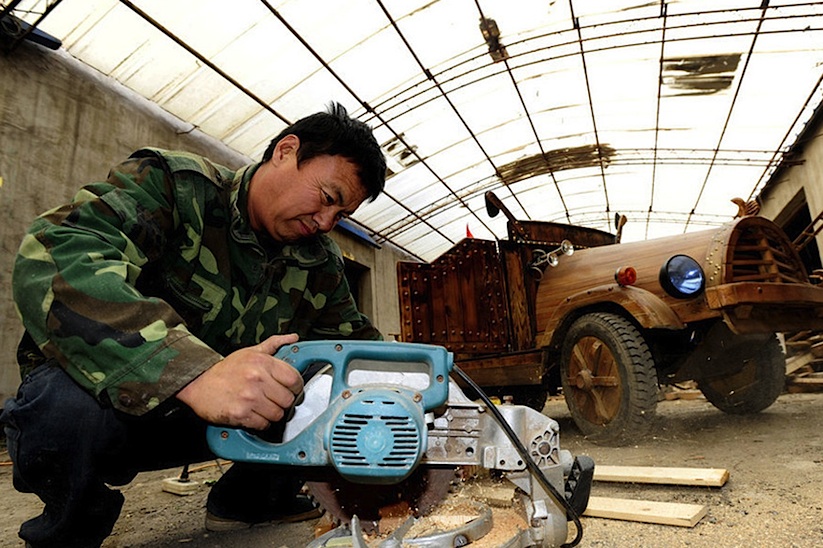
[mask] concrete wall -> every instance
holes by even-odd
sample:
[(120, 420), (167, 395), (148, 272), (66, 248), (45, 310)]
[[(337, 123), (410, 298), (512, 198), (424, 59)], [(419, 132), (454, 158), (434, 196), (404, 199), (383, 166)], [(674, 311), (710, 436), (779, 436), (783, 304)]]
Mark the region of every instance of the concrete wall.
[(359, 307), (364, 311), (383, 334), (386, 340), (392, 340), (400, 334), (400, 325), (399, 302), (397, 291), (396, 262), (403, 260), (412, 260), (405, 254), (385, 245), (379, 248), (363, 243), (358, 238), (347, 237), (336, 229), (332, 235), (340, 246), (344, 257), (370, 268), (361, 286)]
[[(87, 182), (104, 179), (110, 166), (124, 159), (135, 149), (148, 145), (201, 153), (222, 164), (235, 168), (248, 163), (249, 159), (184, 124), (148, 102), (62, 53), (24, 43), (13, 52), (0, 55), (0, 185), (0, 249), (0, 404), (15, 392), (20, 379), (14, 354), (22, 329), (11, 299), (11, 270), (14, 257), (23, 234), (35, 216), (45, 210), (68, 201), (77, 189)], [(351, 259), (371, 269), (364, 295), (372, 309), (364, 309), (384, 334), (400, 332), (394, 263), (403, 256), (386, 247), (378, 250), (343, 234), (334, 234), (335, 238)]]

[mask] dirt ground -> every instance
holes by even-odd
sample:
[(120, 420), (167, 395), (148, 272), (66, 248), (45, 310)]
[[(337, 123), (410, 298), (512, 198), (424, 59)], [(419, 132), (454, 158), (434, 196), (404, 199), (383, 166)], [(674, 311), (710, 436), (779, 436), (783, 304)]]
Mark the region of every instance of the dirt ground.
[[(731, 474), (728, 482), (721, 488), (594, 483), (593, 495), (706, 505), (708, 514), (692, 528), (583, 517), (583, 547), (800, 547), (823, 546), (823, 394), (783, 394), (772, 407), (758, 415), (737, 417), (723, 414), (702, 399), (663, 401), (659, 406), (652, 437), (625, 448), (597, 447), (580, 436), (561, 400), (550, 399), (544, 411), (561, 423), (561, 446), (576, 455), (587, 454), (600, 464), (619, 465), (725, 468)], [(171, 547), (204, 548), (303, 547), (314, 538), (314, 531), (320, 520), (288, 525), (261, 527), (237, 532), (209, 533), (203, 527), (207, 483), (221, 474), (215, 463), (202, 463), (191, 475), (201, 486), (189, 497), (162, 492), (162, 479), (178, 475), (180, 470), (145, 473), (123, 489), (127, 503), (111, 537), (104, 543), (104, 548)], [(11, 486), (11, 469), (7, 464), (0, 467), (0, 547), (23, 547), (16, 535), (20, 522), (39, 513), (42, 506), (34, 496), (18, 494)], [(7, 454), (0, 452), (0, 461), (8, 461)]]

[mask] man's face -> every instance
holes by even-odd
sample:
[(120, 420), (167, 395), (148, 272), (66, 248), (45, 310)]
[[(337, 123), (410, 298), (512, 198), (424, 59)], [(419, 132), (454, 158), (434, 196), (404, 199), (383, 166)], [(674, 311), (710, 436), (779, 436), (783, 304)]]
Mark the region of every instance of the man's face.
[(354, 212), (367, 196), (358, 174), (356, 165), (344, 157), (323, 155), (307, 160), (298, 169), (297, 162), (298, 137), (289, 135), (279, 141), (270, 160), (261, 165), (253, 176), (250, 184), (248, 207), (251, 226), (258, 231), (266, 231), (274, 240), (282, 242), (292, 242), (309, 237), (318, 232), (329, 232), (340, 219)]

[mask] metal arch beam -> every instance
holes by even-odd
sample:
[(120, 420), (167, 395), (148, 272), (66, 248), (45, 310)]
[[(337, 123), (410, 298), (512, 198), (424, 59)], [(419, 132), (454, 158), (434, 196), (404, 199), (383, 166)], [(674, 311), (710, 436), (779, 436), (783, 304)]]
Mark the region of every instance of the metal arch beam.
[[(421, 88), (418, 82), (371, 106), (383, 112), (383, 118), (391, 122), (396, 116), (388, 113), (402, 105), (408, 107), (409, 101), (426, 93), (433, 88)], [(443, 85), (465, 78), (476, 72), (485, 69), (486, 65), (468, 69), (444, 80), (439, 78), (443, 73), (454, 70), (463, 65), (471, 65), (480, 57), (488, 54), (484, 53), (432, 74)], [(708, 29), (714, 26), (729, 23), (725, 20), (700, 23), (676, 24), (668, 24), (668, 29), (673, 31), (701, 27)], [(629, 42), (590, 49), (591, 53), (607, 51), (657, 43), (657, 41), (638, 41)], [(518, 57), (543, 51), (549, 52), (553, 49), (574, 44), (574, 39), (549, 46), (539, 47), (510, 57), (510, 62)], [(649, 34), (650, 30), (631, 30), (623, 32), (619, 31), (600, 34), (595, 37), (602, 40), (619, 36), (624, 37), (637, 34)], [(597, 27), (609, 28), (644, 21), (653, 17), (639, 19), (612, 21), (592, 27), (580, 27), (590, 31)], [(669, 39), (666, 43), (687, 42), (693, 40), (719, 37), (708, 32), (697, 36)], [(520, 44), (548, 37), (558, 36), (570, 31), (564, 30), (526, 39), (514, 44)], [(705, 13), (733, 13), (757, 8), (729, 9), (715, 10)], [(722, 37), (740, 37), (754, 34), (752, 31), (726, 33)], [(694, 16), (695, 12), (682, 14), (668, 15), (668, 21), (675, 21), (679, 18)], [(480, 80), (472, 80), (464, 84), (455, 86), (453, 91), (459, 90), (478, 82)], [(542, 60), (512, 66), (512, 70), (546, 61)], [(797, 29), (781, 30), (768, 31), (768, 34), (773, 34), (797, 32)], [(552, 60), (579, 54), (573, 52), (559, 55), (551, 55)], [(791, 20), (793, 16), (776, 16), (770, 20), (785, 21)], [(492, 72), (480, 79), (483, 79), (500, 75), (504, 69), (497, 72)], [(802, 7), (820, 4), (807, 2), (796, 5)], [(736, 22), (755, 21), (755, 17), (747, 20), (736, 20)], [(416, 86), (419, 90), (406, 96)], [(421, 106), (427, 104), (430, 100), (420, 102)], [(817, 28), (808, 30), (821, 30)]]
[(189, 45), (142, 10), (129, 0), (120, 0), (120, 3), (124, 5), (153, 26), (193, 56), (203, 63), (269, 112), (274, 115), (284, 123), (290, 125), (291, 121), (271, 107), (268, 103), (238, 82), (206, 57)]
[[(802, 113), (806, 111), (812, 105), (812, 100), (817, 92), (823, 87), (823, 76), (821, 76), (806, 100), (802, 109), (800, 110), (784, 136), (781, 140), (780, 144), (773, 153), (771, 158), (748, 197), (747, 200), (754, 198), (768, 183), (772, 176), (784, 166), (793, 165), (786, 160), (786, 156), (783, 150), (793, 131), (800, 121)], [(794, 146), (803, 144), (803, 138), (807, 129), (805, 128), (799, 132), (799, 134)], [(813, 109), (819, 112), (823, 108), (823, 104), (819, 103)], [(769, 172), (773, 167), (773, 173)]]
[[(657, 170), (657, 176), (659, 176), (664, 165), (666, 164), (667, 160), (670, 162), (676, 162), (678, 159), (676, 154), (667, 159), (665, 150), (658, 149), (658, 144), (655, 133), (655, 144), (653, 150), (653, 159), (651, 160), (653, 168), (658, 167), (658, 164), (660, 164), (661, 170)], [(723, 165), (724, 160), (733, 162), (736, 161), (733, 154), (725, 155), (723, 150), (720, 148), (721, 142), (714, 150), (709, 152), (714, 154), (714, 156), (711, 160), (711, 165), (716, 169), (711, 173), (717, 174), (717, 169), (719, 169), (719, 166)], [(518, 84), (514, 77), (513, 72), (522, 66), (526, 66), (524, 61), (528, 58), (522, 58), (511, 61), (506, 60), (505, 65), (505, 69), (508, 73), (515, 87), (519, 94)], [(608, 22), (603, 25), (587, 27), (585, 26), (583, 27), (584, 33), (584, 37), (588, 36), (588, 34), (592, 33), (598, 36), (603, 36), (604, 31), (613, 31), (617, 28), (607, 26), (612, 24)], [(433, 216), (424, 212), (419, 211), (417, 212), (412, 212), (407, 208), (404, 209), (418, 216), (414, 218), (422, 218), (426, 219), (436, 225), (440, 228), (444, 230), (445, 223), (441, 221), (441, 217), (437, 216)], [(768, 164), (766, 166), (763, 177), (765, 177), (766, 173), (771, 172), (771, 168), (774, 167), (776, 161), (779, 160), (781, 161), (781, 166), (783, 161), (789, 161), (789, 158), (781, 158), (783, 153), (779, 149), (774, 151), (768, 151), (767, 153), (772, 155), (772, 161)], [(659, 38), (660, 34), (660, 28), (656, 27), (651, 30), (651, 34), (647, 36), (641, 35), (637, 35), (633, 38), (628, 39), (635, 44), (643, 44), (647, 43), (646, 38), (652, 39), (653, 38)], [(477, 183), (473, 180), (468, 182), (472, 185), (465, 189), (459, 187), (455, 187), (456, 193), (463, 201), (459, 201), (455, 202), (455, 209), (458, 207), (458, 204), (463, 204), (466, 202), (471, 202), (465, 190), (467, 190)], [(748, 26), (747, 32), (741, 34), (751, 34), (751, 30), (753, 30), (755, 26), (754, 24), (755, 18), (750, 16), (756, 14), (753, 10), (759, 8), (754, 7), (750, 8), (745, 8), (751, 10), (746, 16), (746, 20), (753, 22), (745, 26)], [(696, 35), (693, 39), (695, 38), (699, 40), (701, 37), (704, 38), (711, 34), (712, 27), (705, 27), (701, 29), (696, 29)], [(641, 152), (629, 158), (629, 162), (634, 161), (639, 162), (648, 161), (649, 159), (649, 155), (642, 159), (642, 156), (646, 156)], [(510, 189), (513, 195), (517, 200), (518, 196), (522, 199), (527, 199), (527, 195), (522, 192), (523, 188), (519, 188), (515, 189)], [(665, 45), (667, 44), (671, 45), (672, 41), (667, 39), (674, 36), (669, 33), (669, 35), (664, 35), (663, 39), (660, 42), (661, 46), (660, 47), (662, 53), (664, 47), (669, 47)], [(701, 158), (698, 157), (702, 156), (704, 160), (706, 155), (707, 154), (697, 154), (684, 159), (687, 163), (690, 161), (699, 162)], [(749, 165), (757, 166), (759, 167), (763, 165), (762, 162), (763, 158), (759, 157), (754, 161), (749, 163)], [(742, 106), (742, 102), (743, 94), (745, 91), (744, 89), (741, 93), (741, 99), (737, 101), (737, 107), (735, 112), (739, 112), (739, 110)], [(660, 203), (660, 189), (661, 181), (657, 181), (658, 192), (657, 201), (653, 203)], [(496, 74), (502, 74), (503, 67), (504, 63), (499, 63), (499, 67), (492, 67), (493, 69), (496, 68), (501, 72), (496, 72)], [(441, 76), (440, 82), (446, 81), (442, 79), (450, 76), (449, 71)], [(536, 110), (533, 110), (534, 116), (534, 120), (535, 122), (539, 121)], [(819, 93), (819, 88), (809, 99), (810, 102), (817, 96), (816, 93)], [(482, 140), (480, 141), (486, 142), (483, 138), (484, 136), (482, 132), (478, 132), (478, 137)], [(528, 139), (528, 134), (527, 130), (521, 132), (524, 138)], [(655, 132), (660, 131), (659, 123), (655, 123)], [(763, 40), (759, 40), (758, 42), (759, 48), (757, 49), (762, 49)], [(669, 22), (675, 22), (675, 14), (669, 18)], [(444, 177), (450, 185), (454, 185), (450, 179), (444, 175)], [(450, 93), (448, 85), (444, 85), (444, 91)], [(531, 115), (529, 113), (527, 108), (526, 112), (530, 122), (532, 121)], [(586, 44), (583, 44), (584, 47), (592, 45), (587, 38)], [(749, 77), (747, 80), (751, 79), (751, 73), (753, 69), (753, 64), (749, 71)], [(387, 113), (381, 110), (381, 114), (385, 120)], [(602, 132), (602, 112), (599, 120), (601, 127), (601, 134)], [(783, 142), (791, 135), (796, 134), (791, 132), (787, 133), (786, 137)], [(460, 106), (460, 102), (455, 105), (465, 113), (464, 109)], [(533, 51), (537, 51), (541, 49), (549, 49), (536, 47), (531, 50)], [(689, 26), (701, 26), (706, 23), (698, 23)], [(432, 241), (436, 241), (440, 236), (434, 235)], [(544, 146), (548, 146), (551, 141), (547, 140), (547, 143), (541, 147), (541, 151)], [(570, 196), (566, 188), (566, 198), (570, 200)], [(532, 43), (536, 46), (541, 43), (539, 40)], [(765, 35), (766, 33), (765, 24), (763, 31), (760, 35)], [(722, 19), (727, 20), (731, 17), (720, 16)], [(591, 65), (591, 55), (588, 55), (589, 65)], [(18, 4), (20, 0), (9, 0)], [(586, 50), (587, 54), (596, 50)], [(500, 161), (495, 156), (493, 162)], [(455, 210), (452, 210), (456, 216), (459, 213)], [(722, 12), (726, 10), (713, 10), (716, 12)], [(390, 233), (381, 229), (383, 231), (383, 235)], [(770, 15), (772, 15), (772, 9), (767, 12)], [(768, 17), (767, 16), (766, 21), (772, 20), (772, 18)], [(592, 87), (592, 92), (596, 91), (596, 87)], [(517, 189), (518, 193), (516, 196), (513, 192)], [(609, 175), (609, 180), (613, 181), (612, 177), (613, 176)], [(483, 166), (483, 162), (481, 159), (479, 165)], [(658, 101), (660, 101), (660, 93), (658, 93)], [(759, 188), (759, 182), (758, 185), (754, 186), (755, 189)], [(779, 16), (774, 18), (775, 19), (783, 19)], [(519, 85), (522, 88), (524, 84), (521, 82)], [(532, 103), (531, 108), (533, 109), (536, 107)], [(501, 165), (499, 169), (501, 170), (505, 168)], [(679, 26), (682, 28), (686, 26), (685, 24)], [(516, 61), (520, 61), (520, 65), (518, 66)], [(560, 206), (559, 202), (556, 202), (556, 206)], [(391, 229), (392, 225), (389, 225), (388, 231)], [(612, 48), (605, 47), (601, 49), (610, 49)], [(728, 142), (728, 133), (725, 140)], [(808, 108), (808, 100), (806, 105), (807, 106), (803, 108)], [(421, 85), (427, 85), (425, 81)], [(548, 187), (548, 184), (544, 183), (540, 183), (543, 184)], [(387, 197), (393, 200), (393, 197), (389, 196)], [(448, 198), (444, 198), (444, 201), (450, 199)], [(571, 32), (569, 29), (564, 32)], [(759, 171), (758, 169), (754, 169), (755, 172)], [(412, 203), (407, 200), (403, 200), (409, 203)], [(137, 0), (132, 0), (138, 4)], [(465, 67), (460, 69), (465, 71)], [(461, 83), (459, 79), (456, 83)], [(477, 131), (477, 126), (473, 128)], [(538, 138), (538, 145), (540, 145), (540, 142)], [(522, 96), (521, 98), (521, 103), (523, 103)], [(813, 26), (819, 26), (817, 25), (813, 23)], [(427, 88), (431, 90), (433, 88), (429, 87)], [(799, 115), (797, 120), (801, 119)], [(597, 178), (595, 174), (595, 183)], [(461, 217), (463, 216), (463, 213), (460, 213)], [(789, 26), (797, 26), (795, 25), (786, 25)], [(593, 80), (592, 85), (596, 82)], [(615, 191), (611, 188), (612, 193)], [(402, 24), (402, 20), (398, 20)], [(787, 30), (787, 32), (791, 32), (791, 30)], [(403, 118), (399, 118), (400, 120), (404, 120)], [(471, 118), (467, 121), (471, 122)], [(731, 127), (734, 127), (729, 125), (731, 132)], [(432, 167), (436, 167), (433, 163)], [(527, 47), (531, 44), (526, 44)], [(494, 153), (493, 152), (490, 148), (490, 152)], [(710, 166), (709, 170), (713, 169)], [(706, 186), (707, 190), (710, 187)], [(411, 35), (408, 36), (412, 39)], [(387, 105), (391, 108), (390, 104)], [(396, 125), (397, 121), (393, 124)], [(726, 13), (732, 13), (731, 11)], [(651, 40), (652, 42), (657, 40)], [(477, 80), (476, 76), (474, 80)], [(454, 97), (453, 93), (451, 97)], [(794, 128), (796, 131), (797, 127)], [(386, 28), (383, 26), (384, 30)], [(742, 157), (740, 159), (742, 162)], [(704, 186), (706, 184), (704, 181)], [(561, 194), (561, 199), (563, 197)], [(579, 9), (579, 6), (576, 7)], [(654, 55), (654, 52), (651, 53)], [(453, 71), (456, 72), (456, 69)], [(528, 96), (525, 97), (528, 99)], [(428, 160), (431, 162), (431, 159)], [(654, 175), (651, 176), (654, 178)], [(57, 0), (58, 2), (61, 0)], [(458, 68), (460, 68), (458, 64)], [(528, 140), (525, 142), (529, 142)], [(46, 0), (51, 1), (53, 0)], [(31, 16), (28, 17), (32, 18)], [(665, 34), (665, 28), (664, 31)], [(651, 204), (650, 207), (651, 210)]]
[(654, 207), (656, 177), (660, 128), (660, 113), (663, 84), (663, 70), (665, 55), (667, 16), (667, 7), (666, 0), (661, 0), (661, 10), (660, 17), (662, 18), (661, 35), (660, 52), (658, 74), (658, 85), (656, 103), (655, 123), (651, 182), (650, 197), (650, 201), (646, 218), (644, 234), (644, 239), (648, 239), (651, 215)]
[[(129, 0), (120, 0), (120, 3), (127, 7), (189, 53), (222, 77), (232, 85), (287, 125), (292, 123), (289, 119), (274, 109), (265, 101), (233, 78), (203, 55), (146, 13)], [(266, 1), (262, 1), (285, 25), (318, 59), (327, 69), (331, 71), (330, 67), (299, 37)], [(417, 257), (417, 255), (395, 242), (385, 238), (369, 227), (370, 232), (383, 241), (387, 241), (411, 256)], [(384, 192), (390, 199), (413, 215), (417, 215), (390, 195)], [(448, 241), (455, 243), (435, 228), (430, 227), (441, 235)], [(341, 81), (346, 88), (356, 98), (355, 94)], [(428, 224), (427, 220), (417, 217), (420, 221)], [(366, 106), (364, 102), (360, 102)]]
[(569, 5), (573, 26), (577, 35), (577, 42), (579, 46), (579, 54), (583, 69), (586, 86), (587, 95), (593, 130), (596, 145), (600, 159), (599, 163), (601, 177), (603, 184), (603, 190), (605, 199), (606, 211), (606, 217), (608, 222), (610, 215), (610, 204), (602, 155), (600, 154), (601, 146), (597, 125), (597, 118), (595, 111), (591, 90), (591, 85), (586, 62), (586, 58), (582, 33), (578, 20), (574, 14), (573, 0), (569, 0)]
[[(327, 61), (320, 56), (311, 46), (285, 19), (267, 0), (260, 0), (269, 10), (284, 26), (315, 58), (352, 96), (356, 100), (369, 112), (376, 116), (385, 126), (402, 144), (411, 150), (411, 149), (402, 137), (389, 126), (371, 106), (360, 98), (355, 92), (330, 66)], [(403, 204), (402, 202), (384, 190), (383, 194), (393, 201), (394, 203), (425, 224), (451, 244), (456, 243), (423, 218)], [(412, 153), (425, 165), (435, 177), (442, 181), (434, 172), (423, 159), (418, 156), (412, 149)], [(394, 245), (406, 251), (403, 247), (390, 240), (383, 241), (390, 241)]]
[(758, 19), (757, 29), (755, 31), (747, 54), (745, 63), (741, 71), (735, 92), (730, 105), (726, 119), (716, 145), (714, 155), (708, 166), (707, 172), (695, 203), (684, 224), (684, 234), (688, 229), (689, 223), (701, 199), (706, 187), (718, 153), (722, 142), (728, 128), (740, 91), (750, 61), (766, 14), (769, 8), (769, 0), (763, 0), (761, 7), (761, 13)]
[[(367, 111), (375, 116), (418, 160), (440, 183), (444, 185), (455, 198), (460, 199), (454, 191), (449, 186), (413, 148), (408, 145), (401, 134), (395, 131), (387, 121), (372, 107), (360, 98), (357, 94), (330, 66), (311, 46), (279, 13), (267, 0), (260, 0), (270, 11), (292, 34), (321, 64)], [(450, 243), (454, 245), (455, 241), (450, 238), (424, 218), (404, 205), (401, 201), (384, 191), (385, 195), (410, 214), (426, 225)], [(396, 30), (400, 34), (395, 23), (383, 6), (378, 0), (383, 10)], [(477, 215), (468, 208), (467, 204), (463, 204), (486, 228), (491, 230)], [(408, 45), (403, 37), (404, 43)]]
[[(419, 87), (417, 84), (396, 93), (373, 108), (380, 108), (386, 120), (391, 121), (398, 116), (387, 116), (388, 112), (402, 104), (406, 104), (409, 100), (429, 92), (432, 88), (423, 88), (399, 101), (399, 96), (415, 87)], [(668, 39), (667, 43), (685, 42), (702, 39), (738, 37), (754, 35), (753, 31), (727, 33), (721, 36), (709, 34), (684, 38)], [(594, 53), (634, 47), (640, 45), (649, 45), (659, 42), (655, 41), (638, 41), (589, 49), (589, 53)], [(557, 47), (571, 45), (571, 41), (537, 48), (528, 52), (512, 56), (509, 60), (541, 51), (548, 51)], [(487, 67), (483, 66), (469, 69), (439, 83), (446, 84), (468, 76)], [(492, 72), (475, 80), (453, 87), (452, 92), (462, 89), (485, 79), (500, 75), (505, 68), (497, 72)], [(725, 23), (729, 21), (674, 26), (670, 25), (667, 29), (672, 30), (687, 28), (705, 27)], [(644, 30), (597, 36), (598, 39), (605, 39), (617, 36), (628, 36), (634, 34), (649, 34), (649, 30)], [(545, 58), (514, 66), (511, 70), (545, 62)], [(771, 30), (760, 34), (776, 34), (798, 32), (795, 28), (790, 30)], [(550, 57), (554, 60), (578, 55), (578, 53), (566, 53)], [(776, 17), (771, 20), (788, 20), (792, 17)], [(425, 105), (433, 99), (428, 99), (421, 102), (419, 106)], [(445, 70), (452, 70), (456, 67), (467, 63), (460, 64)], [(820, 27), (807, 30), (820, 31)], [(624, 24), (631, 21), (622, 21), (619, 23)], [(471, 61), (476, 60), (477, 56), (468, 60)], [(381, 108), (388, 103), (389, 107)], [(390, 104), (393, 100), (398, 102)], [(408, 114), (408, 110), (402, 114)], [(675, 15), (668, 18), (673, 19)], [(409, 110), (414, 110), (415, 106)]]
[[(452, 109), (482, 153), (487, 159), (496, 173), (498, 173), (497, 169), (488, 154), (479, 142), (476, 136), (451, 100), (450, 96), (446, 93), (431, 73), (426, 69), (389, 12), (381, 0), (376, 0), (381, 9), (420, 68), (422, 73), (433, 83)], [(437, 179), (462, 206), (474, 216), (476, 220), (490, 232), (495, 233), (462, 199), (428, 164), (424, 159), (419, 156), (415, 150), (408, 146), (399, 134), (392, 130), (391, 131)], [(388, 123), (374, 111), (374, 113), (387, 128), (391, 129)]]
[[(542, 157), (546, 157), (546, 153), (530, 112), (526, 104), (509, 63), (508, 58), (504, 58), (503, 62), (527, 119)], [(568, 208), (558, 182), (553, 171), (550, 167), (549, 175), (557, 192), (566, 215), (567, 220), (570, 222), (570, 217)], [(520, 207), (524, 212), (528, 220), (532, 220), (529, 214), (510, 184), (505, 184), (505, 186)], [(480, 15), (481, 20), (485, 20), (485, 16), (479, 3), (479, 0), (474, 0)], [(499, 175), (499, 170), (495, 165), (495, 173)]]

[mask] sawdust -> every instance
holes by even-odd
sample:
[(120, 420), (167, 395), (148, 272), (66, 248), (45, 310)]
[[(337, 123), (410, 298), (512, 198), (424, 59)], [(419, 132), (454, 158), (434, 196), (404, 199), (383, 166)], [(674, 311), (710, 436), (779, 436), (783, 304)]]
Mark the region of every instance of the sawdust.
[(453, 530), (461, 527), (481, 517), (481, 508), (459, 498), (454, 498), (447, 501), (437, 509), (436, 513), (418, 519), (415, 524), (403, 538), (410, 539), (415, 539)]
[(516, 510), (512, 508), (498, 508), (492, 507), (494, 528), (485, 536), (470, 545), (474, 548), (498, 548), (504, 545), (528, 528), (525, 518)]
[[(470, 544), (473, 548), (497, 548), (508, 543), (528, 527), (525, 518), (517, 509), (511, 507), (511, 502), (505, 507), (489, 505), (485, 494), (489, 491), (496, 493), (501, 489), (500, 483), (484, 475), (468, 481), (457, 490), (449, 495), (433, 514), (419, 519), (403, 538), (408, 539), (419, 539), (432, 536), (444, 532), (453, 531), (476, 520), (481, 520), (485, 510), (491, 511), (493, 528), (481, 538)], [(510, 494), (510, 502), (515, 488), (510, 486), (506, 489)]]
[[(452, 490), (431, 514), (414, 519), (413, 524), (403, 535), (402, 539), (422, 539), (460, 528), (476, 520), (481, 520), (484, 510), (489, 507), (475, 497), (482, 493), (484, 483), (491, 485), (487, 476), (483, 478), (475, 477), (454, 486)], [(365, 536), (365, 540), (371, 545), (376, 545), (390, 537), (412, 517), (412, 510), (406, 505), (398, 504), (393, 506), (382, 508), (380, 512), (379, 533)]]

